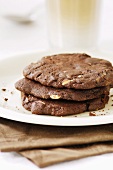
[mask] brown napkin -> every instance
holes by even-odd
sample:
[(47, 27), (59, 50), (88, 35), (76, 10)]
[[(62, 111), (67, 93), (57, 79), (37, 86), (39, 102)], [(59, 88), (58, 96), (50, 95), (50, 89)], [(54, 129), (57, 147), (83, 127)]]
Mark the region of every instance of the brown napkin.
[(40, 167), (43, 167), (51, 165), (57, 163), (65, 161), (74, 160), (93, 155), (96, 155), (104, 153), (113, 152), (113, 124), (102, 125), (92, 126), (70, 127), (64, 127), (37, 125), (17, 122), (0, 118), (0, 149), (2, 152), (9, 151), (16, 151), (30, 160)]

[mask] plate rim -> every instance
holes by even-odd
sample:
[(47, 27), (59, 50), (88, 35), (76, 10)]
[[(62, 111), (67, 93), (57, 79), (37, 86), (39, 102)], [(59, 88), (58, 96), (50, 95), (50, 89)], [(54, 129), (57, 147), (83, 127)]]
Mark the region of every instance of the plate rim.
[[(90, 126), (95, 125), (108, 124), (113, 123), (113, 115), (96, 116), (82, 117), (56, 117), (55, 115), (55, 117), (47, 115), (40, 115), (30, 114), (26, 114), (18, 112), (8, 109), (1, 107), (0, 106), (0, 111), (2, 111), (2, 113), (0, 113), (0, 117), (20, 122), (34, 124), (46, 125), (55, 126)], [(70, 123), (71, 120), (71, 125)], [(10, 113), (10, 117), (9, 115)], [(69, 120), (70, 118), (70, 122)]]

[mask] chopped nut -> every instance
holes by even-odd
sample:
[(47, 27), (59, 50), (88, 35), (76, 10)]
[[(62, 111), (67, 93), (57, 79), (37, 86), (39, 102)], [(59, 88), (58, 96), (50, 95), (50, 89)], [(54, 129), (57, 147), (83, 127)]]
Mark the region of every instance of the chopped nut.
[(100, 77), (97, 77), (96, 80), (97, 83), (101, 82), (100, 81)]
[(53, 99), (58, 99), (62, 96), (56, 95), (50, 95), (50, 98)]
[(79, 78), (83, 76), (81, 75), (76, 76)]
[(29, 102), (28, 98), (25, 98), (24, 102), (27, 103)]
[(65, 85), (72, 81), (74, 80), (72, 80), (64, 79), (62, 83), (62, 85)]
[(106, 72), (103, 72), (103, 75), (106, 75)]
[(45, 106), (45, 103), (41, 101), (37, 101), (40, 103), (44, 104)]

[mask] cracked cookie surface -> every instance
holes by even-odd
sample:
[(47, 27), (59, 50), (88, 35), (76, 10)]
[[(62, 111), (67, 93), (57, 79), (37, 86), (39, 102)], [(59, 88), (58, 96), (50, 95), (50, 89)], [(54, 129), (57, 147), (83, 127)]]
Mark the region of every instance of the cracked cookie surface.
[(37, 81), (46, 86), (50, 86), (58, 88), (62, 88), (67, 87), (65, 88), (84, 89), (89, 89), (97, 87), (106, 86), (112, 86), (113, 82), (112, 80), (113, 74), (113, 69), (112, 65), (109, 61), (102, 59), (97, 58), (93, 58), (90, 56), (86, 54), (78, 53), (75, 53), (71, 54), (61, 54), (44, 57), (39, 61), (35, 63), (32, 63), (25, 68), (23, 72), (23, 74), (26, 78)]

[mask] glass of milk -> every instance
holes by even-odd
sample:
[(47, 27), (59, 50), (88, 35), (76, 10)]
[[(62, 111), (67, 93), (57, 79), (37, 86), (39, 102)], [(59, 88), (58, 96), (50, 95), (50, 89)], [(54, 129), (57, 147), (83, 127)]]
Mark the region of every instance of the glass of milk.
[(94, 48), (98, 40), (99, 25), (100, 11), (101, 0), (46, 0), (47, 14), (48, 34), (48, 38), (51, 46), (55, 47), (66, 48), (75, 48), (73, 49), (80, 48)]

